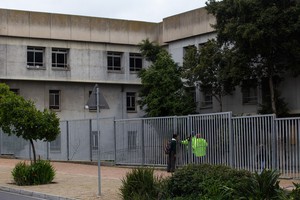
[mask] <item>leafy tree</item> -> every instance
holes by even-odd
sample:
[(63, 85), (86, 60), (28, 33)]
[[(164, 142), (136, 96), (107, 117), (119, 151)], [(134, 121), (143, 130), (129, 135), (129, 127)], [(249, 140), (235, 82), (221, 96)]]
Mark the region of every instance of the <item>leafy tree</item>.
[(182, 76), (188, 80), (187, 83), (189, 84), (193, 84), (196, 82), (200, 82), (200, 86), (202, 91), (207, 94), (211, 94), (219, 103), (220, 107), (220, 111), (222, 111), (222, 98), (227, 95), (231, 94), (237, 84), (234, 80), (230, 73), (229, 66), (232, 65), (233, 60), (227, 58), (231, 56), (231, 50), (227, 47), (220, 47), (216, 41), (217, 40), (210, 40), (201, 48), (199, 53), (195, 47), (188, 48), (188, 49), (183, 59)]
[(179, 115), (183, 115), (193, 113), (195, 109), (195, 104), (193, 100), (192, 95), (188, 92), (184, 86), (180, 76), (180, 72), (178, 67), (176, 63), (172, 60), (171, 55), (165, 50), (160, 47), (158, 52), (158, 46), (147, 40), (145, 40), (140, 44), (140, 48), (143, 55), (146, 55), (147, 59), (153, 62), (149, 68), (140, 70), (139, 76), (141, 79), (142, 85), (141, 89), (139, 93), (140, 100), (139, 101), (141, 108), (143, 108), (149, 117), (166, 116)]
[(26, 100), (22, 97), (10, 91), (8, 86), (2, 83), (0, 85), (0, 126), (4, 133), (9, 135), (13, 134), (26, 140), (29, 140), (32, 147), (33, 151), (34, 162), (36, 162), (36, 155), (34, 143), (35, 140), (51, 141), (55, 140), (57, 136), (60, 132), (59, 123), (59, 119), (54, 112), (45, 109), (43, 112), (36, 109), (36, 108), (33, 102), (29, 100)]
[(220, 45), (231, 46), (233, 54), (233, 58), (239, 58), (239, 64), (231, 66), (231, 73), (235, 72), (235, 76), (241, 79), (254, 79), (261, 80), (265, 78), (268, 79), (270, 94), (270, 100), (272, 107), (272, 112), (277, 114), (274, 80), (274, 76), (281, 77), (286, 73), (291, 71), (293, 75), (298, 75), (300, 71), (300, 6), (299, 1), (291, 0), (225, 0), (221, 1), (213, 0), (208, 0), (206, 9), (217, 18), (214, 27), (217, 33), (217, 40)]

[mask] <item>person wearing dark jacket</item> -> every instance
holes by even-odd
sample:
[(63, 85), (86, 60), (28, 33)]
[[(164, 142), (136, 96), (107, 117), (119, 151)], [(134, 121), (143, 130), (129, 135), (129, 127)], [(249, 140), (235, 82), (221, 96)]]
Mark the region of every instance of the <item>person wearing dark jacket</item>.
[(177, 140), (177, 134), (173, 134), (170, 147), (170, 151), (168, 155), (168, 160), (167, 171), (170, 172), (174, 172), (175, 170), (176, 160), (176, 156)]

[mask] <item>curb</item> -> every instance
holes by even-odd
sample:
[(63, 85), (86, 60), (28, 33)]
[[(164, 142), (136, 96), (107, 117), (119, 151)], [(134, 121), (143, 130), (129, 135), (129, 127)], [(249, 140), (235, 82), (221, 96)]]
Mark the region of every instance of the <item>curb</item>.
[(52, 200), (74, 200), (74, 199), (62, 197), (53, 195), (45, 194), (37, 192), (30, 191), (26, 190), (18, 189), (2, 186), (0, 186), (0, 190), (5, 192), (9, 192), (17, 194), (21, 194), (22, 195), (34, 197), (43, 199)]

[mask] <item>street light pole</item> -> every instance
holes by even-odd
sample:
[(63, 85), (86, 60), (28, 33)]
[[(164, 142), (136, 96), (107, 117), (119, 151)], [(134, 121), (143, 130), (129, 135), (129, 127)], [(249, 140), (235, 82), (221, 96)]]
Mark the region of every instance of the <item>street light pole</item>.
[(100, 197), (101, 193), (101, 178), (100, 165), (101, 161), (100, 146), (100, 135), (99, 114), (100, 110), (99, 93), (99, 89), (97, 85), (96, 90), (96, 98), (97, 114), (97, 127), (98, 143), (98, 194)]

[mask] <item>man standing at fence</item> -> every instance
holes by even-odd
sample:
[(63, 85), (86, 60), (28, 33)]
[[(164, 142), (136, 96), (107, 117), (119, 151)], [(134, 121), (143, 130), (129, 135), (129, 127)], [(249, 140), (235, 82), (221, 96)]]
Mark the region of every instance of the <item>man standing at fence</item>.
[(201, 135), (199, 133), (194, 136), (193, 135), (192, 142), (192, 148), (193, 152), (196, 157), (201, 157), (206, 155), (206, 151), (208, 144), (204, 138), (201, 138)]
[(168, 156), (168, 160), (167, 171), (170, 172), (174, 172), (175, 170), (176, 160), (176, 156), (177, 140), (177, 134), (173, 134), (170, 145), (170, 150)]

